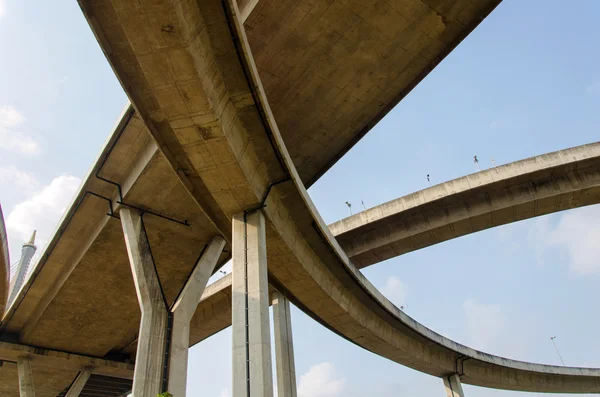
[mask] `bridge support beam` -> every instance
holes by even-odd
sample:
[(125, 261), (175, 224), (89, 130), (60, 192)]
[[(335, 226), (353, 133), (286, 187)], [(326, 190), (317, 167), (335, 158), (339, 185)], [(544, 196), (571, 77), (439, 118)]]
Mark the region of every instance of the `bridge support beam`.
[(290, 304), (287, 298), (277, 291), (274, 291), (272, 301), (273, 313), (276, 366), (278, 393), (279, 397), (296, 397), (297, 393), (295, 367), (291, 321)]
[(85, 368), (80, 372), (71, 386), (65, 397), (79, 397), (79, 396), (85, 385), (92, 373), (92, 368)]
[(464, 393), (462, 387), (459, 375), (457, 374), (451, 374), (453, 375), (443, 377), (443, 380), (447, 396), (448, 397), (464, 397)]
[(167, 332), (168, 313), (164, 297), (150, 249), (148, 239), (141, 214), (128, 208), (123, 208), (120, 212), (121, 221), (138, 300), (141, 311), (141, 320), (137, 346), (136, 365), (135, 364), (132, 392), (132, 397), (140, 397), (155, 396), (162, 392)]
[(271, 361), (268, 279), (266, 248), (265, 219), (261, 211), (255, 211), (247, 214), (241, 213), (233, 217), (233, 233), (232, 308), (233, 388), (233, 397), (247, 397), (254, 396), (273, 397), (273, 385)]
[(27, 356), (19, 356), (17, 360), (18, 373), (19, 381), (19, 385), (20, 397), (35, 397), (35, 393), (34, 386), (32, 370), (31, 365), (31, 358)]
[(225, 240), (221, 236), (217, 236), (211, 241), (198, 261), (190, 277), (184, 286), (171, 311), (172, 315), (172, 326), (169, 362), (168, 391), (175, 397), (186, 397), (186, 392), (190, 323), (209, 279), (213, 272), (225, 244)]

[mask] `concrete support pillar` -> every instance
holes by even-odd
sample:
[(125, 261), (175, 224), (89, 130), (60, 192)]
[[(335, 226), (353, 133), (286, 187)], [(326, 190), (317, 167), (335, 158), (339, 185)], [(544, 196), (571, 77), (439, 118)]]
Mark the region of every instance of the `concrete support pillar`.
[(26, 356), (19, 356), (17, 360), (19, 384), (20, 397), (35, 397), (35, 394), (33, 378), (31, 364), (31, 358)]
[(268, 279), (266, 251), (265, 220), (262, 212), (256, 211), (249, 214), (236, 214), (233, 219), (233, 236), (232, 305), (233, 361), (233, 397), (273, 397), (273, 385), (271, 361)]
[(90, 376), (91, 376), (92, 370), (91, 368), (85, 368), (80, 372), (71, 386), (65, 397), (79, 397), (79, 396)]
[(443, 380), (447, 396), (448, 397), (464, 397), (464, 393), (463, 391), (461, 382), (458, 374), (454, 374), (452, 375), (443, 377)]
[(273, 319), (274, 325), (276, 368), (278, 392), (279, 397), (297, 397), (295, 366), (290, 309), (290, 303), (283, 295), (276, 291), (273, 294)]
[(154, 397), (162, 391), (162, 387), (165, 355), (166, 333), (168, 314), (160, 284), (152, 256), (145, 228), (140, 213), (124, 207), (120, 212), (121, 221), (138, 300), (141, 310), (141, 320), (138, 340), (132, 392), (132, 397)]
[(225, 244), (225, 240), (219, 235), (212, 240), (198, 261), (190, 277), (186, 283), (172, 309), (172, 336), (170, 349), (168, 391), (175, 397), (186, 397), (187, 372), (189, 341), (190, 323), (208, 281), (213, 272)]

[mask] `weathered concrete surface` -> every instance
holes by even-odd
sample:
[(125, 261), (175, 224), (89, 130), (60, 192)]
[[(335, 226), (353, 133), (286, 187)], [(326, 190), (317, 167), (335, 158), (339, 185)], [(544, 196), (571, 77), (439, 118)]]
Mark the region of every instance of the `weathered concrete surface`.
[(559, 211), (600, 203), (600, 142), (541, 155), (489, 169), (428, 188), (372, 208), (332, 224), (329, 228), (341, 246), (357, 267), (361, 268), (418, 249), (489, 228)]
[(163, 391), (163, 374), (165, 358), (165, 348), (167, 337), (167, 325), (168, 313), (161, 286), (150, 247), (142, 215), (139, 211), (125, 208), (120, 213), (124, 236), (141, 313), (137, 351), (132, 393), (133, 397), (155, 396)]
[[(446, 340), (402, 314), (365, 281), (344, 254), (312, 206), (303, 184), (313, 181), (428, 72), (422, 67), (424, 54), (438, 51), (442, 57), (459, 39), (445, 43), (442, 35), (433, 40), (420, 34), (427, 28), (439, 26), (455, 39), (471, 29), (496, 2), (449, 1), (432, 4), (424, 13), (416, 12), (423, 3), (403, 1), (395, 3), (410, 22), (394, 36), (380, 35), (379, 26), (394, 28), (372, 9), (359, 10), (362, 20), (338, 33), (329, 30), (345, 18), (331, 18), (332, 7), (320, 13), (321, 2), (308, 9), (306, 2), (288, 9), (297, 12), (309, 9), (297, 33), (285, 36), (290, 24), (281, 24), (283, 6), (271, 15), (261, 0), (246, 22), (258, 37), (265, 34), (268, 25), (282, 34), (260, 50), (255, 43), (252, 51), (263, 54), (258, 71), (244, 30), (237, 20), (238, 10), (231, 1), (206, 0), (199, 9), (197, 1), (157, 1), (147, 8), (136, 2), (80, 2), (113, 67), (139, 113), (125, 123), (123, 135), (113, 134), (114, 150), (102, 151), (108, 159), (105, 165), (96, 164), (75, 201), (79, 202), (87, 189), (111, 198), (118, 214), (116, 187), (93, 176), (100, 168), (102, 177), (121, 184), (125, 201), (177, 219), (189, 219), (190, 227), (147, 215), (148, 237), (168, 303), (173, 303), (197, 258), (198, 250), (219, 232), (230, 241), (232, 214), (260, 205), (269, 191), (265, 206), (269, 270), (296, 303), (324, 324), (367, 349), (395, 361), (437, 376), (453, 372), (455, 359), (464, 352), (474, 358), (465, 363), (465, 382), (493, 387), (539, 391), (598, 391), (597, 371), (533, 365), (486, 355)], [(72, 206), (26, 287), (3, 318), (1, 332), (41, 346), (99, 356), (134, 358), (140, 316), (119, 222), (106, 216), (107, 201), (86, 195), (80, 206)], [(376, 50), (388, 45), (399, 52), (413, 50), (391, 58), (381, 84), (371, 84), (388, 56), (384, 51), (348, 79), (342, 68), (361, 65), (353, 60), (364, 48)], [(261, 81), (267, 66), (279, 64), (284, 68), (288, 62), (302, 75), (289, 91), (282, 82), (284, 96), (277, 100), (277, 78), (265, 77), (265, 89)], [(280, 38), (294, 40), (298, 37), (312, 46), (300, 63), (295, 60), (296, 51), (271, 53)], [(200, 317), (224, 320), (219, 306), (198, 309), (202, 316), (193, 316), (190, 339), (210, 328), (210, 324), (195, 321)], [(381, 87), (394, 92), (393, 100), (376, 107), (369, 96)], [(350, 57), (339, 56), (339, 65), (321, 54), (344, 54), (347, 37), (355, 38)], [(336, 90), (342, 91), (333, 100), (334, 112), (318, 101), (328, 101)], [(207, 287), (206, 296), (226, 296), (228, 292)], [(255, 13), (267, 22), (264, 29), (252, 22)], [(274, 118), (265, 91), (278, 113)], [(350, 10), (359, 6), (358, 2), (349, 2)], [(295, 121), (285, 111), (299, 115)]]
[(460, 378), (458, 374), (454, 374), (443, 377), (443, 382), (447, 396), (448, 397), (465, 397), (464, 394)]
[(134, 368), (133, 364), (109, 360), (57, 351), (36, 347), (5, 342), (0, 342), (0, 361), (7, 363), (16, 362), (18, 357), (25, 355), (31, 358), (34, 362), (36, 369), (41, 368), (52, 369), (70, 374), (70, 381), (82, 368), (89, 367), (94, 368), (94, 373), (100, 375), (111, 377), (127, 379), (133, 379), (133, 372)]
[(273, 397), (273, 379), (272, 375), (269, 306), (269, 289), (267, 263), (267, 253), (264, 215), (259, 210), (254, 212), (237, 214), (233, 216), (232, 297), (232, 397), (266, 396)]
[(92, 373), (92, 368), (84, 368), (77, 376), (74, 381), (70, 388), (65, 397), (79, 397), (86, 384)]
[(17, 360), (19, 383), (19, 387), (20, 397), (35, 397), (35, 389), (34, 384), (33, 373), (31, 363), (31, 358), (27, 356), (19, 356)]
[(244, 24), (248, 42), (254, 62), (282, 138), (302, 181), (309, 186), (321, 176), (402, 99), (499, 4), (500, 0), (423, 0), (366, 1), (360, 0), (338, 1), (325, 0), (315, 1), (294, 0), (282, 2), (278, 0), (260, 0)]
[[(270, 273), (304, 309), (340, 334), (374, 353), (435, 376), (451, 373), (459, 355), (472, 357), (464, 365), (463, 382), (491, 387), (537, 391), (587, 392), (600, 390), (599, 370), (545, 366), (508, 360), (478, 352), (448, 340), (422, 326), (398, 310), (369, 283), (349, 260), (315, 210), (282, 137), (270, 107), (243, 26), (239, 23), (237, 5), (231, 1), (205, 1), (200, 8), (196, 1), (186, 0), (176, 3), (157, 1), (151, 9), (140, 10), (135, 3), (106, 4), (81, 0), (81, 5), (122, 84), (166, 159), (212, 225), (225, 235), (231, 233), (227, 221), (236, 213), (264, 204), (263, 210), (267, 220), (267, 245)], [(218, 165), (192, 160), (213, 136), (218, 139), (230, 163)]]
[[(552, 212), (566, 210), (585, 205), (600, 203), (600, 142), (586, 145), (527, 159), (444, 183), (372, 208), (327, 226), (354, 265), (361, 268), (413, 250), (509, 222), (513, 222)], [(230, 325), (229, 313), (224, 313), (230, 301), (230, 282), (227, 277), (210, 286), (212, 293), (205, 295), (195, 315), (197, 324), (193, 338), (194, 342), (198, 342)], [(403, 249), (389, 249), (389, 245)]]
[(274, 338), (276, 365), (277, 387), (279, 397), (297, 397), (297, 391), (295, 365), (293, 341), (290, 305), (289, 301), (280, 292), (276, 291), (272, 294), (274, 333)]
[(188, 353), (190, 338), (190, 323), (209, 279), (213, 273), (226, 241), (220, 236), (215, 236), (201, 256), (171, 310), (172, 315), (171, 338), (168, 374), (168, 385), (167, 390), (175, 397), (186, 397)]
[(10, 275), (10, 263), (8, 243), (2, 209), (0, 204), (0, 319), (2, 318), (6, 309), (9, 291), (10, 281), (9, 279)]

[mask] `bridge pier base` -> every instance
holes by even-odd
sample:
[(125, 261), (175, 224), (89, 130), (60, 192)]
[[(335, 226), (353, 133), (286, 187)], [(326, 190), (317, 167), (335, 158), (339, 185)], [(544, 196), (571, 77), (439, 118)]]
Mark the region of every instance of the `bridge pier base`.
[(274, 291), (272, 300), (275, 344), (276, 369), (278, 392), (279, 397), (297, 397), (297, 391), (294, 355), (290, 309), (290, 304), (287, 298), (277, 291)]
[(447, 396), (448, 397), (464, 397), (464, 393), (462, 387), (459, 375), (457, 374), (451, 374), (453, 375), (443, 377), (443, 380)]
[(132, 397), (142, 397), (155, 396), (162, 392), (167, 331), (168, 313), (162, 290), (152, 256), (144, 224), (140, 213), (123, 207), (120, 212), (121, 221), (138, 300), (141, 311), (141, 320), (137, 345), (137, 350), (132, 391)]
[(186, 397), (186, 392), (190, 323), (209, 279), (212, 274), (222, 252), (226, 241), (219, 235), (213, 239), (200, 258), (171, 310), (172, 316), (172, 323), (171, 340), (168, 372), (168, 385), (167, 390), (175, 397)]
[(65, 396), (66, 397), (79, 397), (79, 396), (85, 385), (92, 373), (92, 368), (84, 368), (78, 375)]
[(232, 291), (232, 343), (233, 357), (232, 361), (233, 377), (233, 397), (247, 397), (252, 396), (273, 397), (273, 384), (271, 360), (269, 304), (269, 291), (266, 249), (265, 218), (261, 211), (255, 211), (250, 213), (241, 213), (233, 216), (233, 236), (232, 240), (233, 252)]
[(19, 381), (19, 385), (20, 397), (35, 397), (35, 393), (32, 370), (31, 365), (31, 358), (26, 356), (19, 356), (17, 360), (18, 373)]

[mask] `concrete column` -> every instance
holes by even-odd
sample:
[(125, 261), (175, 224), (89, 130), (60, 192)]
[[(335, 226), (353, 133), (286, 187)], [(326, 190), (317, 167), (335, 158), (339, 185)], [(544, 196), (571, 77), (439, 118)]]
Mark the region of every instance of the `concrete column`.
[(137, 295), (141, 311), (141, 320), (138, 338), (137, 351), (132, 392), (132, 397), (154, 397), (162, 391), (163, 371), (165, 356), (166, 333), (168, 314), (160, 284), (151, 253), (147, 236), (140, 213), (124, 207), (120, 212), (120, 216)]
[(266, 250), (265, 221), (263, 214), (259, 210), (246, 215), (242, 213), (233, 216), (233, 236), (232, 240), (233, 250), (232, 288), (233, 378), (233, 397), (273, 397), (273, 385), (271, 361), (268, 280)]
[(278, 392), (279, 397), (297, 397), (295, 366), (290, 309), (290, 303), (284, 296), (277, 291), (273, 292), (273, 318), (274, 324), (276, 368)]
[(464, 397), (464, 393), (463, 391), (461, 382), (458, 374), (454, 374), (452, 375), (443, 377), (443, 380), (447, 396), (448, 397)]
[(27, 356), (19, 356), (17, 360), (18, 371), (19, 381), (19, 385), (20, 397), (35, 397), (35, 394), (33, 378), (31, 366), (31, 358)]
[(168, 390), (174, 397), (186, 397), (187, 372), (189, 341), (190, 323), (208, 281), (213, 272), (225, 244), (225, 240), (220, 236), (216, 236), (210, 243), (196, 265), (172, 309), (172, 334), (170, 352)]
[(85, 368), (80, 372), (71, 386), (65, 397), (79, 397), (79, 396), (90, 376), (91, 376), (92, 370), (91, 368)]

